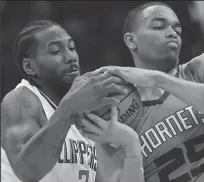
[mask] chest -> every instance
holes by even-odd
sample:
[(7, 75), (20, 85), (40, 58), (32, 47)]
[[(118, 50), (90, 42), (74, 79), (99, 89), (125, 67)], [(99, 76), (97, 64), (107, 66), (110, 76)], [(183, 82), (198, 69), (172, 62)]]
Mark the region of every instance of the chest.
[(144, 107), (142, 112), (142, 119), (139, 123), (136, 130), (140, 137), (142, 147), (142, 151), (145, 159), (153, 159), (177, 146), (178, 146), (197, 136), (202, 135), (204, 130), (204, 114), (202, 114), (194, 108), (175, 97), (171, 95), (169, 95), (162, 104), (157, 105), (149, 107)]
[(95, 171), (96, 171), (97, 163), (96, 155), (96, 151), (95, 146), (93, 142), (83, 137), (79, 131), (78, 131), (74, 125), (72, 125), (66, 137), (63, 145), (62, 150), (58, 163), (63, 164), (67, 163), (74, 164), (78, 164), (88, 167), (86, 168), (90, 168)]

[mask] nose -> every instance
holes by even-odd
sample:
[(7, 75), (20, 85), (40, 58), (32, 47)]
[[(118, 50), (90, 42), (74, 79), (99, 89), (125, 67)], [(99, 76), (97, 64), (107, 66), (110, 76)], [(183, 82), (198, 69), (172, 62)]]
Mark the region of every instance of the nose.
[(170, 26), (169, 27), (167, 30), (166, 37), (167, 37), (170, 38), (168, 37), (173, 38), (177, 38), (178, 36), (174, 29)]
[(76, 56), (77, 58), (75, 50), (74, 52), (73, 52), (68, 49), (64, 52), (64, 58), (63, 59), (65, 64), (74, 63), (78, 62), (77, 61)]

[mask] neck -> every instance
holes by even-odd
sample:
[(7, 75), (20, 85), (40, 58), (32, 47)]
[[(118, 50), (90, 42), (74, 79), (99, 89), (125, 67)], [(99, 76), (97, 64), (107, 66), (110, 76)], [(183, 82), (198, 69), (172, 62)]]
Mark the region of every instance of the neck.
[[(146, 100), (154, 100), (160, 98), (164, 92), (164, 90), (160, 88), (156, 87), (143, 87), (137, 86), (137, 88), (141, 96), (141, 98), (143, 101)], [(157, 69), (159, 68), (154, 67), (151, 65), (149, 65), (139, 59), (137, 55), (132, 54), (133, 59), (136, 67), (139, 68), (152, 70), (156, 70), (165, 72), (170, 75), (175, 76), (175, 75), (177, 71), (177, 67), (172, 67), (174, 68), (167, 70), (169, 71), (164, 71), (161, 69)]]
[[(139, 68), (151, 70), (156, 70), (164, 72), (168, 74), (177, 67), (175, 66), (177, 65), (169, 64), (166, 63), (172, 63), (172, 60), (166, 60), (160, 61), (160, 64), (158, 64), (158, 62), (153, 60), (151, 61), (144, 61), (144, 60), (142, 61), (136, 54), (132, 53), (132, 56), (136, 67)], [(148, 64), (151, 63), (153, 64)], [(166, 68), (169, 67), (171, 68)]]
[(137, 58), (135, 57), (133, 57), (134, 62), (136, 67), (139, 68), (151, 70), (156, 70), (156, 68), (151, 65), (146, 64)]
[(63, 85), (55, 84), (50, 84), (46, 82), (46, 83), (42, 80), (41, 80), (38, 78), (32, 78), (32, 80), (37, 87), (45, 94), (58, 106), (60, 102), (65, 95), (68, 91), (70, 89), (71, 85), (61, 86)]

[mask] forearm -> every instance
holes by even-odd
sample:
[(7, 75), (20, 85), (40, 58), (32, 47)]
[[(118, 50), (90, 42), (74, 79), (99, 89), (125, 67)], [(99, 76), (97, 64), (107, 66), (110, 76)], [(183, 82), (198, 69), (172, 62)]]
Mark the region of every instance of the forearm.
[(120, 179), (119, 182), (134, 182), (132, 181), (139, 182), (144, 182), (143, 167), (143, 163), (141, 149), (139, 148), (137, 143), (134, 143), (134, 144), (128, 147), (126, 147), (125, 152), (124, 165), (122, 171), (120, 175)]
[(120, 182), (134, 182), (132, 181), (139, 182), (144, 182), (143, 167), (140, 162), (140, 161), (141, 160), (136, 157), (132, 158), (125, 158), (124, 161), (124, 167), (122, 172), (121, 173), (121, 177), (119, 181)]
[(37, 132), (23, 148), (19, 154), (17, 162), (17, 166), (19, 166), (19, 173), (21, 177), (25, 180), (39, 180), (45, 176), (49, 171), (51, 171), (54, 166), (57, 162), (59, 158), (64, 140), (71, 125), (71, 118), (70, 113), (66, 112), (62, 106), (59, 107), (39, 132)]
[(200, 83), (197, 83), (179, 79), (180, 78), (173, 77), (164, 73), (158, 72), (157, 71), (156, 78), (156, 86), (161, 88), (165, 90), (181, 100), (188, 104), (193, 106), (194, 107), (199, 111), (203, 113), (204, 113), (204, 84)]

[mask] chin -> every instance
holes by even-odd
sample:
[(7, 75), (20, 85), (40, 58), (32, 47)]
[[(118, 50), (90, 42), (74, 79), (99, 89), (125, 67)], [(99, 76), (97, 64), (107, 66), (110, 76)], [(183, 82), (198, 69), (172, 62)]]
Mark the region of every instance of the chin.
[(76, 78), (81, 75), (76, 75), (78, 76), (70, 77), (65, 77), (63, 80), (64, 83), (67, 84), (72, 84), (74, 82), (75, 78)]
[(170, 71), (174, 68), (179, 64), (179, 60), (178, 56), (174, 55), (168, 57), (167, 58), (164, 64), (164, 67), (166, 67), (165, 72), (169, 72)]

